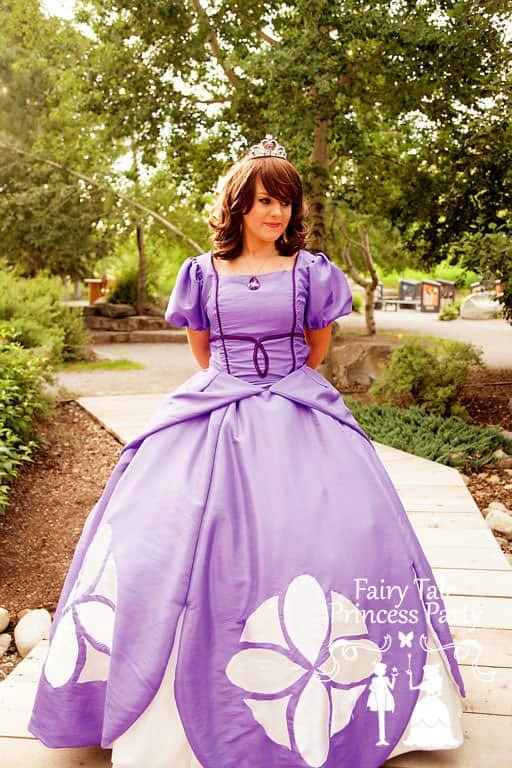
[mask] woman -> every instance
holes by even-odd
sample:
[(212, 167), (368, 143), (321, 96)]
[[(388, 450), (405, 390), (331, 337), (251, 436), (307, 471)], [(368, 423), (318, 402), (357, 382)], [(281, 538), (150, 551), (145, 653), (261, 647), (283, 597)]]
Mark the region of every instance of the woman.
[[(307, 251), (301, 179), (282, 147), (269, 135), (230, 169), (211, 217), (213, 249), (183, 262), (165, 314), (170, 324), (184, 327), (201, 370), (165, 398), (142, 434), (126, 445), (102, 496), (86, 521), (59, 601), (30, 725), (31, 732), (50, 747), (96, 744), (112, 748), (112, 765), (122, 768), (171, 768), (378, 767), (390, 756), (415, 748), (407, 728), (419, 694), (409, 686), (408, 668), (417, 682), (427, 661), (439, 660), (449, 721), (449, 746), (462, 744), (460, 699), (465, 693), (441, 599), (427, 561), (396, 492), (371, 443), (334, 388), (315, 368), (326, 355), (333, 320), (351, 312), (351, 293), (344, 273), (323, 254)], [(387, 666), (393, 669), (393, 710), (383, 713), (374, 676)]]

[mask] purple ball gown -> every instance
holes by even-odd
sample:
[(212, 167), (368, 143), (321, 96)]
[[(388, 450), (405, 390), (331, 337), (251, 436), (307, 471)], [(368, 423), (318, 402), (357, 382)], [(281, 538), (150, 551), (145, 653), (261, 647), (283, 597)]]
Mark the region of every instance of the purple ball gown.
[(181, 267), (165, 315), (171, 325), (210, 330), (210, 363), (165, 397), (142, 433), (125, 446), (101, 497), (87, 518), (62, 590), (28, 729), (50, 748), (96, 745), (112, 749), (112, 764), (119, 768), (146, 768), (150, 751), (152, 768), (378, 768), (389, 756), (416, 749), (450, 749), (462, 744), (461, 699), (465, 693), (441, 594), (404, 508), (370, 440), (345, 405), (338, 391), (318, 372), (305, 364), (309, 351), (302, 329), (318, 329), (351, 312), (351, 293), (344, 273), (323, 254), (300, 250), (291, 269), (258, 275), (259, 287), (250, 290), (246, 275), (219, 274), (209, 252), (186, 260)]

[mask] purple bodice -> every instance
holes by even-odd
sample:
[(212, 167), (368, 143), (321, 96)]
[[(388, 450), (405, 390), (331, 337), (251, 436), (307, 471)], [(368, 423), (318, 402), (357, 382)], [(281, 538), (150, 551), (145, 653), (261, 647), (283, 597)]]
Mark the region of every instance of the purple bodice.
[(165, 316), (171, 325), (186, 326), (196, 330), (210, 329), (210, 367), (226, 372), (254, 384), (272, 384), (304, 364), (309, 354), (309, 347), (304, 336), (304, 328), (323, 328), (338, 317), (351, 311), (351, 293), (344, 273), (322, 253), (314, 254), (306, 250), (300, 250), (291, 267), (285, 270), (258, 274), (260, 286), (257, 290), (249, 290), (249, 275), (221, 274), (217, 269), (210, 251), (197, 257), (189, 257), (180, 268)]

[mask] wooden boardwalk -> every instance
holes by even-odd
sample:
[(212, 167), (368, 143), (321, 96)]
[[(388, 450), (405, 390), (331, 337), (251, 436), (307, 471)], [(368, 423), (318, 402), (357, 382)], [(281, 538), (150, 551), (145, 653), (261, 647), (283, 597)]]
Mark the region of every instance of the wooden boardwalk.
[[(481, 768), (490, 764), (495, 768), (507, 768), (511, 765), (512, 743), (512, 568), (485, 522), (458, 471), (376, 443), (377, 450), (400, 496), (432, 567), (446, 604), (449, 624), (456, 643), (469, 639), (480, 644), (481, 654), (478, 663), (487, 680), (474, 674), (470, 659), (460, 661), (467, 694), (463, 713), (464, 744), (456, 750), (410, 752), (386, 762), (386, 768)], [(111, 765), (110, 751), (96, 747), (52, 750), (45, 748), (26, 729), (41, 668), (47, 649), (47, 641), (42, 641), (0, 685), (0, 765), (4, 768), (105, 768)], [(122, 440), (128, 440), (139, 432), (163, 395), (135, 396), (86, 397), (79, 401), (89, 412)]]

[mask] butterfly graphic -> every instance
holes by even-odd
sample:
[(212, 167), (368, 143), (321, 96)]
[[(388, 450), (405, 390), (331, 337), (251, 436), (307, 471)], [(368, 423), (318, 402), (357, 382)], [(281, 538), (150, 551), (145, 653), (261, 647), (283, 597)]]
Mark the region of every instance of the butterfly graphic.
[(400, 646), (401, 648), (406, 646), (408, 647), (412, 647), (412, 640), (414, 635), (413, 631), (408, 632), (410, 633), (404, 634), (403, 632), (399, 631), (398, 633), (398, 637), (400, 641)]

